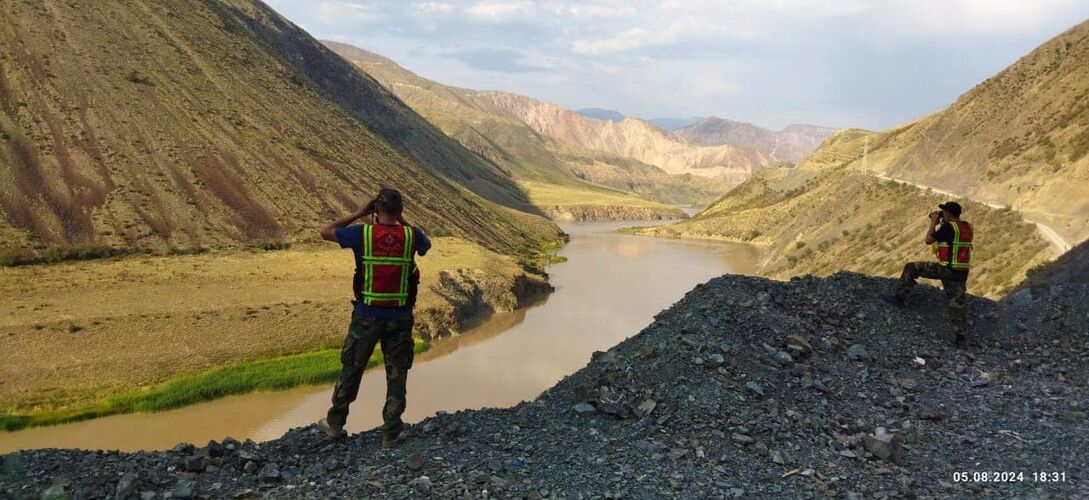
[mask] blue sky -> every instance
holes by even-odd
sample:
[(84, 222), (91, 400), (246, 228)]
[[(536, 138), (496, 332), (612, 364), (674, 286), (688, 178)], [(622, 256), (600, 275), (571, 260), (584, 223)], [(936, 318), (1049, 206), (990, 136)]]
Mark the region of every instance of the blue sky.
[(777, 128), (792, 122), (882, 129), (928, 114), (950, 104), (956, 97), (1062, 31), (1089, 17), (1089, 0), (741, 0), (731, 1), (669, 0), (654, 2), (601, 0), (569, 1), (480, 0), (462, 1), (266, 0), (272, 7), (317, 37), (348, 43), (382, 54), (424, 77), (459, 87), (506, 90), (548, 100), (569, 108), (602, 107), (645, 118), (717, 115)]

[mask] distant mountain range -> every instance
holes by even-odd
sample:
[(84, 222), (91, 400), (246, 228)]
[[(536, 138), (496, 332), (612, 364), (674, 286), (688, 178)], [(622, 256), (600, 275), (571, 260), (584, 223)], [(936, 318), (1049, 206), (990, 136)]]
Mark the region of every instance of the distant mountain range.
[(759, 150), (778, 160), (793, 162), (799, 161), (815, 149), (837, 129), (812, 125), (790, 125), (779, 131), (772, 131), (749, 123), (714, 117), (708, 117), (690, 125), (674, 130), (676, 134), (687, 139), (695, 144), (710, 146), (725, 144)]
[(611, 121), (621, 121), (626, 117), (618, 111), (601, 108), (582, 108), (575, 111), (579, 114), (586, 117), (595, 119)]
[[(686, 139), (693, 144), (703, 146), (716, 146), (727, 145), (759, 151), (778, 161), (797, 162), (815, 149), (837, 129), (813, 125), (792, 124), (779, 131), (774, 131), (749, 123), (711, 116), (712, 117), (672, 118), (662, 118), (647, 120), (653, 125), (663, 130), (671, 132)], [(617, 111), (600, 108), (583, 108), (576, 111), (579, 115), (593, 119), (617, 122), (621, 121), (626, 117)]]
[(590, 119), (551, 103), (507, 92), (485, 91), (475, 93), (474, 98), (498, 112), (523, 122), (536, 132), (570, 149), (596, 151), (637, 160), (652, 165), (674, 174), (690, 174), (710, 178), (726, 187), (731, 187), (750, 177), (753, 173), (774, 163), (774, 159), (760, 151), (727, 145), (711, 146), (698, 146), (674, 134), (665, 131), (644, 120), (628, 117), (618, 122)]
[[(536, 205), (563, 217), (596, 218), (679, 215), (673, 204), (706, 204), (720, 196), (727, 187), (715, 180), (688, 175), (673, 175), (655, 164), (602, 148), (576, 147), (535, 127), (552, 119), (534, 121), (520, 111), (530, 107), (544, 106), (591, 130), (617, 125), (613, 122), (590, 119), (541, 101), (502, 92), (487, 92), (453, 87), (420, 77), (382, 56), (345, 44), (324, 42), (331, 48), (382, 83), (402, 100), (453, 138), (499, 167), (522, 186)], [(683, 148), (694, 149), (679, 138), (673, 138)]]
[(694, 124), (705, 118), (701, 117), (677, 118), (666, 118), (657, 118), (649, 120), (651, 123), (660, 128), (667, 131), (673, 131)]

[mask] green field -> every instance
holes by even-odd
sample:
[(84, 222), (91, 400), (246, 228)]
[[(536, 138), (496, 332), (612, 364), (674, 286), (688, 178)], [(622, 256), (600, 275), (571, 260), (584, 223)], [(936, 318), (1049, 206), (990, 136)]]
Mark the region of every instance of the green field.
[(537, 206), (553, 206), (584, 205), (630, 207), (657, 209), (665, 211), (677, 211), (676, 207), (644, 199), (626, 192), (586, 184), (585, 190), (579, 187), (527, 181), (519, 182), (527, 193), (532, 203)]
[[(20, 414), (0, 414), (0, 430), (11, 431), (29, 427), (52, 425), (124, 413), (162, 411), (232, 395), (263, 390), (280, 390), (298, 386), (320, 384), (335, 381), (340, 371), (339, 348), (232, 364), (211, 369), (197, 374), (179, 377), (147, 389), (107, 397), (94, 404), (69, 408), (42, 409)], [(368, 368), (383, 364), (383, 356), (379, 347), (369, 361)], [(425, 351), (429, 345), (418, 340), (415, 347), (417, 353)]]

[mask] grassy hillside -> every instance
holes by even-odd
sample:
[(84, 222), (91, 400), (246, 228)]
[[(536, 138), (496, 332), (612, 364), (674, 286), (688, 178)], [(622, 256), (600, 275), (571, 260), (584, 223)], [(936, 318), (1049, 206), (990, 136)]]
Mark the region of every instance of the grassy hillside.
[[(897, 277), (905, 261), (933, 259), (931, 250), (922, 243), (927, 223), (926, 214), (949, 197), (862, 173), (857, 167), (863, 141), (869, 137), (872, 144), (879, 144), (884, 136), (860, 130), (844, 130), (836, 134), (797, 168), (768, 169), (741, 185), (693, 219), (668, 226), (639, 230), (645, 234), (675, 237), (722, 239), (755, 243), (766, 247), (764, 273), (779, 278), (805, 274), (827, 275), (842, 270)], [(1053, 257), (1053, 249), (1021, 215), (1008, 209), (994, 209), (979, 203), (960, 199), (965, 208), (964, 218), (973, 223), (977, 231), (973, 273), (968, 286), (973, 293), (994, 296), (1005, 294), (1024, 278), (1027, 271)]]
[(840, 130), (795, 169), (768, 169), (735, 189), (692, 220), (642, 232), (673, 236), (733, 239), (767, 245), (766, 272), (779, 278), (802, 273), (826, 274), (842, 269), (894, 276), (903, 261), (931, 259), (921, 242), (926, 226), (925, 214), (941, 201), (958, 197), (966, 209), (965, 218), (976, 225), (977, 237), (970, 291), (995, 297), (1012, 290), (1030, 269), (1055, 257), (1058, 252), (1089, 236), (1089, 86), (1089, 20), (1052, 39), (1005, 70), (970, 90), (947, 109), (880, 133), (857, 130)]
[(500, 206), (530, 209), (529, 201), (512, 179), (493, 164), (462, 148), (413, 112), (383, 88), (260, 3), (244, 0), (201, 2), (124, 0), (81, 4), (57, 1), (0, 3), (0, 125), (0, 250), (10, 262), (54, 248), (176, 249), (249, 245), (257, 242), (308, 239), (325, 220), (355, 207), (380, 186), (398, 187), (408, 196), (408, 218), (424, 226), (467, 238), (504, 253), (527, 251), (556, 230), (545, 220)]
[(976, 86), (947, 108), (915, 122), (874, 150), (877, 160), (870, 163), (872, 168), (897, 178), (913, 181), (991, 203), (1013, 207), (1032, 220), (1047, 224), (1073, 244), (1089, 237), (1089, 21), (1085, 21), (1042, 45), (1006, 69)]
[[(706, 204), (721, 195), (723, 189), (711, 180), (689, 175), (671, 175), (659, 168), (628, 157), (590, 149), (572, 148), (536, 131), (522, 120), (494, 107), (480, 97), (481, 92), (447, 86), (421, 77), (401, 67), (389, 59), (352, 46), (333, 42), (324, 42), (331, 48), (381, 82), (418, 112), (469, 149), (490, 160), (517, 179), (537, 185), (543, 183), (563, 187), (565, 191), (583, 191), (582, 197), (592, 201), (602, 186), (613, 188), (610, 199), (615, 199), (615, 190), (626, 191), (648, 199), (671, 204)], [(645, 205), (634, 197), (623, 201), (622, 205)]]

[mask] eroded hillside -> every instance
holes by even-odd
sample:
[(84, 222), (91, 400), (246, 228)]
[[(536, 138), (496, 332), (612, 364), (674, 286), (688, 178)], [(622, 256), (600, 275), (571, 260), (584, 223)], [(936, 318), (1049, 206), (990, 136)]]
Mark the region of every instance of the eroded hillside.
[(0, 8), (0, 159), (0, 243), (9, 261), (52, 247), (102, 246), (147, 249), (233, 246), (305, 238), (329, 218), (359, 205), (364, 195), (384, 185), (400, 188), (409, 199), (409, 217), (419, 224), (470, 239), (505, 253), (528, 249), (555, 230), (545, 220), (498, 205), (530, 209), (529, 201), (512, 179), (493, 164), (462, 148), (374, 82), (264, 5), (246, 0), (222, 2), (98, 2), (77, 5), (64, 2), (4, 2)]
[[(490, 160), (524, 184), (532, 198), (536, 186), (549, 185), (552, 190), (563, 188), (565, 196), (541, 207), (550, 210), (567, 205), (601, 205), (606, 201), (615, 208), (648, 209), (659, 214), (671, 214), (675, 211), (669, 207), (655, 206), (645, 200), (668, 204), (707, 204), (722, 194), (723, 189), (712, 180), (692, 175), (672, 175), (657, 167), (631, 158), (594, 150), (573, 149), (539, 133), (521, 120), (481, 103), (477, 91), (452, 87), (418, 76), (385, 57), (348, 45), (326, 41), (326, 45), (379, 81), (430, 121), (471, 150)], [(624, 198), (623, 193), (634, 194), (647, 200)]]
[(779, 131), (773, 131), (748, 123), (715, 117), (708, 117), (694, 124), (675, 130), (674, 133), (697, 145), (712, 146), (727, 144), (739, 147), (761, 151), (776, 160), (788, 162), (797, 162), (813, 151), (836, 130), (832, 128), (809, 125), (792, 124)]
[(1089, 20), (1048, 41), (1001, 72), (976, 86), (947, 108), (885, 135), (870, 162), (871, 168), (894, 177), (941, 189), (989, 203), (1012, 207), (1030, 219), (1050, 226), (1064, 238), (1068, 246), (1089, 238)]
[(714, 179), (726, 186), (733, 186), (743, 181), (759, 170), (771, 165), (774, 160), (759, 151), (726, 145), (718, 146), (696, 146), (673, 134), (660, 129), (646, 121), (629, 117), (619, 121), (593, 120), (550, 103), (510, 93), (494, 91), (481, 91), (472, 95), (474, 100), (498, 113), (520, 120), (538, 133), (572, 149), (598, 151), (634, 159), (657, 166), (670, 173), (681, 174), (686, 173)]

